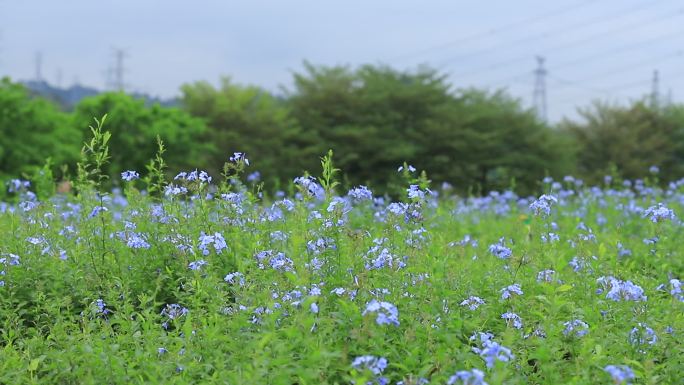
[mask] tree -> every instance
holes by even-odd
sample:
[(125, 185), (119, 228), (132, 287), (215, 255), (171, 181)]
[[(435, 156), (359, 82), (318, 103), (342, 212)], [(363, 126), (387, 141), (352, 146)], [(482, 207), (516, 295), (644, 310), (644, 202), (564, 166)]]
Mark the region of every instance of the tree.
[(418, 141), (425, 129), (436, 116), (435, 112), (449, 103), (450, 99), (444, 77), (431, 70), (420, 70), (414, 73), (397, 71), (385, 66), (363, 66), (355, 70), (344, 67), (315, 67), (305, 62), (305, 73), (295, 73), (295, 87), (289, 96), (289, 102), (306, 135), (315, 139), (316, 153), (324, 153), (329, 148), (335, 149), (335, 161), (352, 184), (373, 184), (379, 192), (386, 191), (386, 186), (395, 174), (397, 167), (405, 161), (415, 161), (420, 152)]
[(592, 182), (599, 182), (615, 168), (622, 178), (634, 179), (645, 176), (651, 166), (659, 166), (663, 179), (672, 179), (684, 175), (684, 139), (683, 135), (684, 111), (681, 107), (672, 107), (662, 110), (651, 108), (641, 101), (637, 101), (628, 106), (624, 107), (595, 102), (589, 107), (579, 111), (582, 120), (576, 121), (566, 120), (560, 124), (561, 129), (572, 135), (577, 144), (578, 171)]
[(171, 172), (186, 169), (201, 167), (207, 165), (207, 155), (214, 149), (211, 145), (200, 140), (207, 130), (203, 120), (192, 117), (181, 109), (162, 107), (157, 104), (147, 107), (144, 101), (123, 93), (105, 93), (89, 98), (85, 98), (76, 106), (73, 116), (73, 125), (86, 133), (87, 127), (93, 123), (93, 118), (108, 114), (104, 129), (113, 135), (109, 143), (111, 158), (107, 173), (114, 176), (125, 170), (132, 170), (143, 172), (147, 163), (154, 157), (157, 148), (156, 137), (160, 136), (167, 150), (164, 156)]
[(531, 192), (546, 173), (557, 174), (567, 160), (560, 149), (559, 140), (547, 126), (535, 119), (531, 111), (524, 110), (518, 101), (501, 92), (490, 93), (474, 90), (451, 91), (444, 75), (425, 67), (412, 72), (398, 71), (385, 66), (363, 66), (355, 70), (345, 67), (315, 67), (307, 63), (304, 72), (295, 74), (295, 87), (288, 100), (306, 135), (315, 138), (318, 153), (330, 148), (335, 149), (336, 163), (353, 184), (371, 183), (378, 192), (387, 191), (398, 166), (406, 161), (426, 171), (433, 181), (455, 183), (462, 192), (474, 187), (481, 192), (509, 187), (513, 178), (522, 192)]
[(475, 188), (481, 192), (510, 188), (514, 180), (518, 193), (534, 193), (537, 189), (537, 183), (546, 175), (559, 175), (571, 169), (571, 155), (565, 150), (567, 140), (538, 120), (532, 112), (523, 108), (518, 100), (511, 98), (502, 91), (488, 92), (472, 89), (458, 90), (452, 102), (440, 111), (421, 136), (422, 144), (421, 164), (430, 171), (433, 179), (455, 183), (461, 188)]
[(43, 165), (47, 158), (51, 158), (54, 165), (58, 166), (64, 164), (73, 165), (78, 158), (81, 141), (80, 132), (69, 124), (68, 117), (48, 101), (38, 98), (32, 98), (22, 85), (12, 82), (7, 78), (0, 80), (0, 139), (0, 175), (17, 177), (37, 166)]
[(204, 136), (204, 140), (214, 143), (218, 151), (211, 156), (210, 163), (214, 172), (218, 172), (222, 166), (234, 152), (244, 152), (251, 161), (252, 170), (261, 170), (265, 177), (282, 180), (290, 180), (302, 172), (303, 159), (311, 158), (315, 160), (320, 155), (311, 151), (310, 139), (302, 135), (298, 124), (282, 101), (262, 89), (252, 86), (242, 86), (231, 83), (229, 79), (223, 78), (218, 89), (206, 82), (187, 84), (182, 87), (182, 107), (194, 116), (204, 119), (211, 128)]

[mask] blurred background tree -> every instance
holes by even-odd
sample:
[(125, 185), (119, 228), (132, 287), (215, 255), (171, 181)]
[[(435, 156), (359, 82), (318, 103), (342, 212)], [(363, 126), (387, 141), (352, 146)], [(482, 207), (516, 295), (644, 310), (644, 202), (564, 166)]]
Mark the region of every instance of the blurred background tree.
[(182, 86), (181, 104), (185, 110), (195, 117), (202, 118), (211, 129), (203, 133), (202, 140), (213, 145), (216, 151), (212, 152), (205, 166), (214, 175), (219, 175), (222, 166), (234, 152), (244, 152), (251, 161), (250, 171), (260, 170), (263, 176), (269, 180), (274, 179), (281, 181), (288, 180), (300, 174), (307, 158), (317, 159), (319, 155), (312, 146), (313, 139), (303, 134), (298, 123), (284, 102), (262, 89), (252, 86), (241, 86), (231, 83), (228, 78), (223, 78), (218, 89), (206, 82), (199, 82)]
[(71, 125), (67, 114), (60, 112), (56, 106), (44, 99), (31, 97), (25, 88), (21, 85), (4, 78), (0, 82), (0, 175), (18, 177), (24, 173), (32, 170), (34, 166), (43, 165), (48, 157), (52, 158), (52, 163), (56, 165), (67, 164), (73, 164), (78, 159), (82, 142), (80, 131)]
[(196, 118), (177, 108), (168, 108), (157, 105), (146, 106), (144, 101), (123, 93), (105, 93), (97, 96), (83, 99), (76, 107), (72, 117), (72, 126), (81, 130), (78, 136), (80, 144), (89, 132), (87, 127), (93, 124), (93, 118), (108, 114), (104, 129), (113, 133), (109, 144), (111, 157), (107, 172), (118, 180), (117, 174), (126, 170), (136, 170), (142, 174), (145, 170), (145, 166), (154, 156), (157, 149), (156, 138), (158, 134), (167, 149), (164, 157), (169, 167), (170, 174), (182, 169), (193, 169), (205, 165), (215, 148), (211, 143), (203, 140), (208, 129), (203, 120)]
[(238, 85), (225, 78), (216, 86), (201, 81), (181, 87), (180, 107), (163, 107), (123, 93), (106, 93), (80, 100), (72, 113), (60, 112), (51, 102), (29, 95), (23, 86), (4, 79), (0, 85), (0, 177), (16, 177), (42, 166), (49, 155), (53, 172), (61, 164), (74, 165), (93, 118), (109, 115), (104, 129), (111, 131), (111, 162), (106, 171), (118, 180), (118, 172), (130, 169), (142, 172), (156, 151), (156, 135), (160, 135), (168, 149), (165, 155), (170, 174), (182, 169), (204, 168), (217, 178), (225, 161), (235, 152), (245, 152), (252, 163), (248, 172), (260, 170), (270, 192), (307, 171), (316, 176), (320, 173), (319, 157), (333, 148), (335, 166), (343, 170), (343, 188), (365, 183), (377, 193), (398, 192), (399, 176), (396, 171), (405, 161), (426, 172), (435, 185), (448, 181), (461, 193), (481, 194), (510, 187), (525, 195), (539, 192), (539, 181), (545, 176), (575, 175), (592, 184), (599, 183), (607, 173), (631, 179), (647, 176), (650, 166), (659, 166), (661, 182), (684, 177), (684, 106), (670, 105), (657, 108), (639, 100), (623, 107), (596, 102), (580, 111), (580, 118), (551, 126), (539, 120), (533, 112), (503, 90), (453, 89), (444, 74), (427, 67), (405, 72), (381, 65), (319, 67), (306, 62), (302, 70), (293, 74), (293, 86), (279, 96), (258, 87)]
[(592, 183), (600, 183), (605, 175), (611, 174), (615, 168), (621, 178), (635, 179), (645, 176), (651, 166), (659, 166), (661, 178), (670, 180), (684, 176), (684, 109), (680, 106), (673, 106), (661, 109), (651, 107), (642, 101), (637, 101), (627, 106), (618, 106), (595, 102), (590, 106), (580, 110), (581, 121), (562, 121), (560, 128), (572, 136), (576, 146), (578, 173)]

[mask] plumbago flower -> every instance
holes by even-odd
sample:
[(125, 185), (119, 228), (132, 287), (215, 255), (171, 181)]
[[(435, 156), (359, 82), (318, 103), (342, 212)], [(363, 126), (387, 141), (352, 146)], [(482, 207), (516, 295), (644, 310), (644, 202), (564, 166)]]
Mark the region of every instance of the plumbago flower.
[(515, 358), (510, 349), (501, 345), (493, 340), (494, 335), (490, 333), (485, 333), (479, 332), (470, 337), (470, 341), (480, 341), (480, 347), (473, 347), (472, 350), (475, 353), (480, 355), (485, 361), (487, 367), (492, 368), (496, 361), (509, 362)]
[(570, 337), (580, 338), (586, 335), (589, 331), (589, 326), (584, 321), (577, 319), (563, 323), (564, 327), (563, 334)]
[(362, 314), (363, 315), (370, 313), (377, 313), (376, 322), (379, 326), (380, 325), (390, 324), (395, 326), (399, 326), (399, 315), (397, 307), (391, 303), (383, 301), (378, 301), (373, 298), (366, 306), (366, 308)]
[(160, 314), (166, 317), (166, 321), (162, 323), (162, 327), (164, 327), (164, 329), (168, 329), (169, 322), (177, 319), (185, 315), (189, 312), (188, 309), (178, 304), (167, 304)]
[(378, 384), (389, 384), (389, 380), (383, 377), (379, 377), (384, 371), (388, 365), (388, 360), (383, 357), (377, 357), (370, 355), (366, 355), (364, 356), (360, 356), (355, 358), (351, 365), (353, 369), (360, 371), (369, 370), (373, 375), (377, 376), (376, 379)]
[(475, 296), (470, 296), (470, 297), (464, 300), (459, 304), (462, 306), (466, 306), (471, 310), (476, 310), (480, 305), (484, 305), (485, 301), (479, 297)]
[(128, 170), (130, 171), (125, 171), (121, 173), (121, 176), (122, 180), (127, 181), (132, 181), (138, 179), (139, 179), (140, 176), (138, 172), (136, 171), (132, 171)]
[(506, 312), (501, 315), (501, 318), (506, 320), (508, 324), (508, 325), (512, 325), (513, 327), (517, 329), (521, 329), (523, 325), (522, 322), (521, 318), (516, 314), (511, 312)]
[(530, 205), (530, 209), (533, 210), (534, 214), (538, 216), (540, 215), (549, 216), (550, 214), (551, 207), (553, 204), (559, 202), (557, 198), (551, 195), (545, 194), (541, 196)]
[(597, 281), (601, 287), (595, 292), (598, 294), (602, 294), (605, 290), (609, 290), (605, 297), (617, 302), (622, 300), (637, 301), (647, 301), (647, 299), (642, 288), (630, 281), (622, 281), (611, 276), (606, 277), (602, 276), (597, 279)]
[(658, 339), (656, 334), (653, 329), (642, 323), (638, 323), (638, 325), (631, 330), (629, 336), (629, 340), (631, 344), (636, 346), (643, 345), (655, 345)]
[(553, 282), (556, 273), (555, 271), (551, 269), (547, 269), (547, 270), (540, 271), (537, 275), (537, 282)]
[(249, 159), (246, 158), (246, 154), (242, 152), (234, 152), (233, 156), (229, 157), (230, 162), (236, 163), (240, 163), (241, 162), (248, 166), (250, 165)]
[(631, 380), (635, 378), (634, 373), (629, 366), (623, 365), (609, 365), (604, 368), (604, 371), (610, 374), (613, 380), (616, 385), (629, 385), (632, 383), (628, 380)]
[(208, 262), (204, 260), (200, 259), (201, 260), (194, 261), (189, 263), (188, 268), (195, 271), (201, 270), (202, 267), (208, 264)]
[(372, 201), (373, 195), (372, 191), (365, 186), (361, 185), (361, 186), (356, 187), (349, 190), (347, 195), (356, 202), (368, 201)]
[(199, 247), (202, 252), (203, 256), (209, 256), (210, 252), (209, 246), (212, 245), (217, 254), (221, 254), (223, 250), (227, 248), (227, 245), (225, 240), (221, 233), (217, 232), (216, 231), (213, 235), (209, 235), (202, 232), (199, 238), (200, 243)]
[(459, 384), (466, 385), (488, 385), (488, 383), (484, 381), (484, 372), (478, 369), (473, 369), (469, 371), (463, 370), (457, 372), (448, 379), (447, 385), (455, 385)]
[(654, 223), (658, 223), (667, 220), (675, 220), (676, 218), (674, 211), (668, 208), (664, 205), (662, 203), (658, 203), (658, 204), (650, 207), (644, 211), (643, 217), (646, 217)]
[(488, 251), (493, 255), (501, 259), (509, 259), (512, 255), (512, 250), (504, 245), (505, 239), (504, 237), (501, 237), (498, 242), (489, 246)]
[(513, 284), (501, 289), (500, 291), (502, 294), (501, 298), (504, 299), (508, 299), (515, 295), (522, 295), (524, 294), (519, 284), (515, 283), (517, 284)]
[(670, 294), (678, 300), (682, 302), (684, 302), (684, 293), (682, 289), (682, 284), (680, 280), (676, 279), (671, 279), (670, 281), (671, 291), (670, 289)]
[(245, 278), (243, 274), (239, 272), (228, 273), (224, 278), (224, 281), (232, 285), (236, 284), (237, 283), (241, 287), (245, 285)]

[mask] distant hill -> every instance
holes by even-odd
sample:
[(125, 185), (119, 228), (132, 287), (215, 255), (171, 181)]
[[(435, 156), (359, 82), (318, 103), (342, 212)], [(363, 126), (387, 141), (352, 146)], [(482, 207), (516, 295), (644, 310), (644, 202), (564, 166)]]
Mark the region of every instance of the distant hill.
[[(34, 80), (20, 82), (29, 89), (32, 94), (51, 100), (60, 106), (64, 110), (68, 111), (72, 110), (77, 103), (84, 98), (94, 96), (104, 92), (95, 88), (83, 86), (78, 84), (65, 88), (56, 87), (43, 80), (38, 81)], [(163, 99), (151, 96), (147, 94), (134, 92), (130, 93), (133, 97), (145, 100), (146, 104), (152, 104), (157, 103), (163, 106), (172, 107), (178, 105), (178, 99)]]

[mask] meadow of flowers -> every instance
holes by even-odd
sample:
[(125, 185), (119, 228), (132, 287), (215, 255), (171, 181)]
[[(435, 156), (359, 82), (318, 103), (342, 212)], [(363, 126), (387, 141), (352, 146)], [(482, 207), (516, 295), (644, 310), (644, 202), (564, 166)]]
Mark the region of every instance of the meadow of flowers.
[[(360, 186), (341, 192), (329, 157), (324, 160), (322, 177), (302, 176), (285, 191), (271, 196), (259, 192), (257, 174), (240, 183), (240, 172), (249, 172), (249, 159), (237, 152), (228, 162), (221, 182), (198, 170), (184, 172), (167, 182), (161, 176), (144, 178), (135, 170), (121, 173), (121, 188), (108, 193), (96, 189), (99, 183), (77, 185), (80, 193), (39, 198), (32, 183), (15, 179), (9, 185), (9, 200), (0, 204), (0, 384), (59, 383), (384, 384), (681, 384), (684, 372), (684, 315), (682, 223), (677, 216), (684, 202), (683, 181), (661, 190), (652, 179), (618, 183), (607, 178), (603, 186), (584, 186), (580, 180), (542, 181), (539, 196), (525, 198), (508, 191), (477, 197), (457, 197), (447, 185), (429, 190), (426, 179), (406, 164), (400, 170), (406, 181), (406, 195), (393, 200)], [(98, 180), (97, 149), (94, 145), (92, 168), (82, 167), (82, 182)]]

